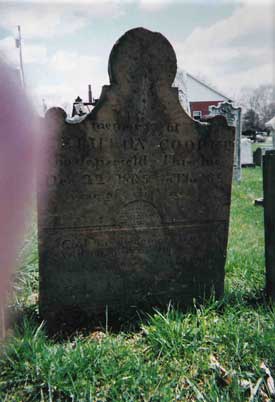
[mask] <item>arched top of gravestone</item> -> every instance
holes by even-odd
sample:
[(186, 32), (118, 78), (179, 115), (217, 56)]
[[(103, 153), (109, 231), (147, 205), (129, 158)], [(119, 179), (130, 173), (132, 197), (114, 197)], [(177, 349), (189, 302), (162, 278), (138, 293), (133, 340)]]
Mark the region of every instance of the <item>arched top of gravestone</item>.
[(161, 34), (157, 32), (153, 32), (143, 28), (136, 28), (126, 32), (115, 44), (112, 49), (109, 59), (109, 63), (108, 70), (111, 84), (123, 84), (130, 85), (133, 83), (138, 83), (145, 78), (150, 82), (154, 84), (161, 82), (171, 86), (175, 77), (177, 69), (177, 62), (176, 55), (172, 46), (168, 40)]
[(53, 107), (49, 109), (48, 109), (45, 115), (45, 120), (46, 118), (47, 123), (52, 129), (57, 128), (63, 124), (67, 116), (66, 112), (61, 108), (59, 107)]
[[(80, 124), (89, 121), (101, 120), (108, 121), (115, 119), (121, 125), (129, 124), (129, 119), (138, 123), (152, 121), (157, 122), (158, 127), (167, 125), (172, 120), (181, 118), (188, 124), (199, 129), (203, 125), (192, 119), (181, 106), (178, 97), (178, 89), (172, 87), (177, 71), (177, 61), (175, 52), (171, 44), (161, 33), (155, 32), (139, 27), (130, 30), (123, 34), (113, 47), (110, 54), (108, 69), (111, 85), (104, 85), (99, 100), (91, 112), (76, 119), (68, 118), (55, 108), (51, 115), (46, 114), (46, 118), (53, 118), (57, 123), (62, 120), (64, 124)], [(203, 123), (205, 125), (214, 124), (212, 119)]]
[(49, 109), (48, 109), (45, 115), (46, 118), (56, 120), (64, 120), (67, 116), (66, 112), (61, 108), (59, 107), (53, 107)]

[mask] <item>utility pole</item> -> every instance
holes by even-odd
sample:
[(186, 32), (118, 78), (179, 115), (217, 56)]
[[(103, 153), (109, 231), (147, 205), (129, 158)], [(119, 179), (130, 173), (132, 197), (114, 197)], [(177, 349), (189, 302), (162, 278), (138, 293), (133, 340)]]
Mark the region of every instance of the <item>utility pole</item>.
[(20, 25), (17, 26), (18, 30), (18, 39), (16, 39), (16, 47), (19, 48), (20, 62), (20, 67), (22, 78), (23, 86), (25, 89), (25, 78), (23, 64), (22, 52), (21, 37), (21, 29)]

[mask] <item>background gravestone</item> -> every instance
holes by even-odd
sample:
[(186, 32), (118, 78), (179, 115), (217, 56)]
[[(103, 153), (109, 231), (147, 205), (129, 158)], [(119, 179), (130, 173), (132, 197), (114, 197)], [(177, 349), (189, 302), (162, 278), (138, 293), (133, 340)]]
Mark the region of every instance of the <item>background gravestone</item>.
[(262, 147), (258, 147), (253, 153), (253, 163), (257, 166), (258, 166), (262, 167), (263, 161), (263, 157), (268, 150), (272, 150), (272, 148)]
[(266, 270), (266, 288), (268, 296), (274, 300), (275, 300), (275, 150), (270, 150), (272, 151), (267, 151), (263, 157), (263, 178), (264, 200), (264, 211), (265, 233), (265, 248)]
[(235, 107), (229, 102), (221, 102), (216, 106), (210, 106), (209, 108), (210, 116), (221, 115), (225, 117), (229, 126), (235, 127), (235, 144), (234, 159), (234, 163), (233, 176), (236, 181), (240, 182), (241, 178), (241, 130), (242, 132), (241, 125), (241, 107)]
[(244, 167), (255, 167), (253, 160), (253, 158), (252, 145), (250, 140), (246, 138), (242, 138), (241, 141), (241, 166)]
[(177, 89), (171, 87), (177, 70), (176, 58), (173, 48), (163, 35), (140, 28), (127, 31), (114, 46), (109, 59), (110, 86), (104, 86), (99, 101), (91, 113), (80, 123), (70, 124), (65, 121), (65, 112), (60, 109), (48, 110), (45, 120), (48, 129), (49, 143), (45, 155), (49, 165), (48, 173), (40, 178), (38, 196), (39, 218), (40, 288), (40, 313), (54, 331), (64, 324), (74, 327), (104, 321), (107, 309), (110, 322), (135, 314), (137, 309), (148, 310), (155, 306), (165, 306), (171, 301), (176, 305), (184, 307), (193, 304), (193, 299), (209, 296), (213, 290), (218, 297), (223, 294), (224, 275), (228, 230), (234, 146), (234, 129), (227, 126), (225, 118), (217, 115), (208, 124), (202, 124), (190, 118), (183, 110), (179, 102)]
[(260, 147), (258, 147), (253, 153), (253, 163), (257, 166), (261, 167), (262, 165), (262, 161), (263, 155), (264, 153), (262, 148)]

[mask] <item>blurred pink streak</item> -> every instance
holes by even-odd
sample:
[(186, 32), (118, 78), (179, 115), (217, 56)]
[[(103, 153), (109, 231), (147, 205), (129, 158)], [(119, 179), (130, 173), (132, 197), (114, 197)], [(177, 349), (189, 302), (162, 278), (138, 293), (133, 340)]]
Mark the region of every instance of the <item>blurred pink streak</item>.
[(34, 187), (39, 135), (39, 119), (35, 114), (27, 97), (22, 87), (19, 82), (15, 82), (13, 71), (5, 64), (0, 59), (0, 306), (2, 307), (5, 301), (9, 288), (9, 283), (11, 274), (14, 269), (17, 255), (20, 244), (20, 240), (22, 236), (27, 213), (31, 203), (34, 193)]

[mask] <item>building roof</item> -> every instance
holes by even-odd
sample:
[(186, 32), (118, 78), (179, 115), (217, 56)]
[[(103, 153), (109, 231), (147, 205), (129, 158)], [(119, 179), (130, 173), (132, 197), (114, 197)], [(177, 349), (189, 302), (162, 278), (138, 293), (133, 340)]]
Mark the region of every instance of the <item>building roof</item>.
[[(211, 92), (212, 94), (216, 99), (217, 100), (222, 100), (233, 101), (233, 99), (215, 88), (211, 86), (205, 82), (191, 74), (187, 72), (186, 74), (187, 78), (187, 80), (193, 81), (198, 85), (203, 87), (207, 90)], [(192, 89), (188, 88), (188, 97), (190, 102), (195, 101), (203, 101), (203, 100), (207, 101), (207, 99), (204, 99), (192, 100)], [(187, 82), (187, 86), (190, 87), (190, 84), (189, 86)], [(213, 99), (208, 99), (211, 100), (215, 100)]]

